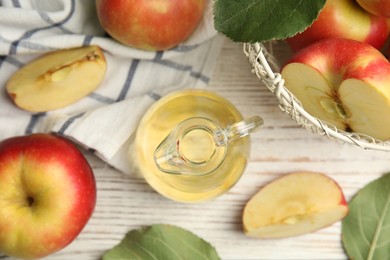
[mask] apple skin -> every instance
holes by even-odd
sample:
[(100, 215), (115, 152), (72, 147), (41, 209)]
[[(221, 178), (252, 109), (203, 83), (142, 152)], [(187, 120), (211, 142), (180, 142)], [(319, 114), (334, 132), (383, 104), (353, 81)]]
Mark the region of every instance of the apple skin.
[[(390, 140), (390, 92), (390, 64), (386, 57), (378, 50), (368, 44), (343, 38), (331, 38), (319, 41), (297, 52), (283, 67), (281, 73), (285, 81), (286, 86), (298, 99), (308, 113), (333, 125), (342, 130), (363, 133), (381, 140)], [(320, 105), (320, 99), (326, 99), (332, 100), (341, 105), (345, 114), (327, 113), (325, 108)]]
[(76, 146), (64, 138), (48, 134), (33, 134), (5, 139), (0, 144), (0, 251), (10, 256), (26, 259), (32, 259), (44, 257), (63, 248), (73, 241), (82, 230), (90, 218), (94, 210), (96, 201), (96, 187), (94, 175), (88, 163)]
[(389, 24), (386, 18), (373, 15), (369, 13), (362, 8), (353, 0), (327, 0), (326, 4), (313, 24), (304, 31), (292, 37), (287, 39), (287, 43), (293, 51), (297, 51), (319, 40), (327, 38), (345, 38), (367, 43), (380, 50), (384, 45), (389, 34)]
[(359, 5), (364, 9), (372, 14), (379, 16), (383, 16), (389, 18), (390, 16), (390, 1), (386, 0), (356, 0)]
[(165, 50), (173, 47), (182, 42), (190, 36), (197, 26), (204, 12), (206, 0), (96, 0), (97, 14), (101, 25), (105, 31), (115, 39), (125, 45), (145, 50), (156, 51)]

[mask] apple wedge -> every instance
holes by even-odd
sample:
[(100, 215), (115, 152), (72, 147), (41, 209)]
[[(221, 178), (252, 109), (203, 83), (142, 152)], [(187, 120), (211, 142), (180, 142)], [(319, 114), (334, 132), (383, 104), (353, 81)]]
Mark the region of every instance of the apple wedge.
[(340, 187), (334, 180), (323, 174), (311, 172), (296, 172), (284, 176), (270, 183), (264, 187), (248, 201), (244, 209), (243, 218), (244, 231), (246, 235), (259, 238), (279, 238), (296, 236), (312, 232), (330, 225), (344, 218), (348, 212), (348, 206), (343, 193)]
[(285, 86), (302, 104), (305, 110), (312, 115), (345, 131), (362, 133), (381, 140), (390, 140), (390, 64), (384, 55), (370, 45), (352, 40), (332, 38), (318, 42), (303, 49), (292, 57), (282, 69), (281, 74), (285, 81)]
[(106, 68), (106, 61), (102, 50), (97, 46), (87, 46), (84, 47), (55, 51), (40, 57), (27, 64), (13, 74), (7, 82), (6, 89), (8, 94), (17, 106), (25, 110), (33, 112), (43, 112), (64, 107), (73, 103), (92, 92), (101, 82), (105, 76)]

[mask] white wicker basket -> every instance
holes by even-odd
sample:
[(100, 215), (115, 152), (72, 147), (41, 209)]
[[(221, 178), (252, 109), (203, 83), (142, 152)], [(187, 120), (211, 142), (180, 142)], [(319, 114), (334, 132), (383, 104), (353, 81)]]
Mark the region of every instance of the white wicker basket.
[[(280, 108), (289, 115), (300, 125), (305, 128), (310, 130), (315, 133), (327, 136), (342, 143), (348, 143), (365, 149), (386, 151), (390, 151), (390, 141), (381, 141), (360, 133), (351, 133), (340, 130), (333, 126), (312, 116), (304, 109), (299, 101), (284, 87), (284, 81), (279, 72), (280, 70), (277, 61), (271, 51), (268, 51), (264, 43), (259, 43), (251, 44), (247, 43), (244, 46), (244, 52), (252, 66), (252, 71), (269, 89), (278, 99)], [(272, 43), (269, 43), (268, 49), (272, 48)]]

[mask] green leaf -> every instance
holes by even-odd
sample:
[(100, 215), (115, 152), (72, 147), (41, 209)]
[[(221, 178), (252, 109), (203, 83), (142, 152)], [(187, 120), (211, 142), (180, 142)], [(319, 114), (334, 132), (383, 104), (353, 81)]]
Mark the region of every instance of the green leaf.
[(352, 200), (349, 206), (350, 211), (348, 215), (342, 222), (342, 239), (344, 247), (350, 259), (358, 260), (361, 259), (369, 260), (374, 259), (389, 259), (390, 253), (390, 174), (387, 174), (382, 177), (370, 183), (357, 193), (357, 194)]
[(214, 23), (215, 29), (234, 41), (239, 42), (261, 42), (275, 39), (280, 40), (293, 36), (302, 31), (312, 24), (325, 4), (326, 0), (214, 0)]
[(163, 224), (157, 224), (137, 230), (133, 230), (126, 234), (125, 238), (116, 246), (103, 255), (103, 260), (119, 260), (123, 259), (144, 260), (184, 260), (209, 260), (220, 259), (215, 249), (209, 243), (188, 231), (179, 227)]

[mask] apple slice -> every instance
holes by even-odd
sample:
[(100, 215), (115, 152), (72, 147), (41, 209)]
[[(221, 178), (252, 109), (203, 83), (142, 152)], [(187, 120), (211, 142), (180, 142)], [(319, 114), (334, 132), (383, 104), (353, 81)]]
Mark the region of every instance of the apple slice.
[(281, 73), (284, 80), (286, 88), (292, 92), (302, 104), (306, 111), (312, 115), (345, 131), (363, 133), (381, 140), (390, 139), (390, 63), (379, 51), (367, 44), (352, 40), (332, 38), (318, 42), (302, 50), (294, 55), (282, 69)]
[(73, 103), (85, 96), (97, 88), (105, 76), (106, 68), (106, 61), (102, 50), (97, 46), (88, 46), (84, 47), (61, 50), (52, 52), (32, 61), (14, 73), (8, 81), (6, 85), (6, 89), (9, 95), (17, 106), (25, 110), (35, 112), (43, 112), (64, 107)]
[(330, 225), (345, 217), (348, 211), (348, 206), (340, 186), (333, 180), (324, 174), (309, 172), (299, 172), (286, 175), (270, 183), (264, 187), (246, 204), (243, 215), (243, 219), (244, 231), (246, 235), (259, 238), (280, 238), (300, 235), (315, 231)]

